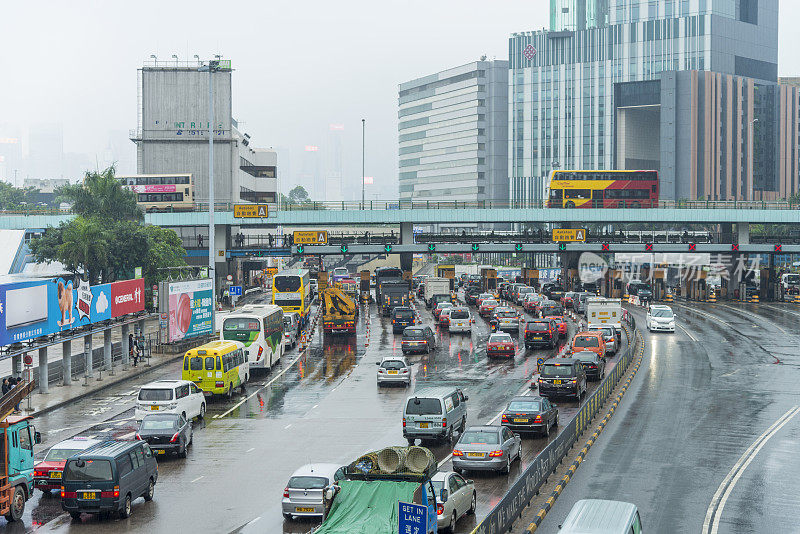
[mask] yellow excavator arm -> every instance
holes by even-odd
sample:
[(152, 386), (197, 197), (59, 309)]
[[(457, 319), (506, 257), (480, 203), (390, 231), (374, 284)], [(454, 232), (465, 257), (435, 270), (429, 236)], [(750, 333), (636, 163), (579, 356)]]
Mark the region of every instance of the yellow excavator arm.
[(322, 300), (324, 307), (324, 315), (333, 315), (337, 314), (344, 315), (354, 315), (356, 312), (356, 306), (352, 298), (342, 291), (337, 287), (328, 287), (323, 291)]

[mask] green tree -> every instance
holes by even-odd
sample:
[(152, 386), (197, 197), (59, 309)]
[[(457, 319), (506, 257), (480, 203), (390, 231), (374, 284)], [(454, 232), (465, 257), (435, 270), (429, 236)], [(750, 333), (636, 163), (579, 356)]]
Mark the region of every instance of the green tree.
[(115, 176), (115, 168), (112, 166), (101, 172), (87, 172), (82, 183), (65, 185), (56, 190), (57, 197), (63, 201), (72, 204), (72, 212), (78, 215), (96, 217), (113, 220), (124, 220), (139, 221), (143, 220), (143, 213), (136, 202), (136, 195), (133, 191), (123, 188), (121, 183)]
[(302, 185), (298, 185), (289, 192), (288, 199), (291, 203), (300, 204), (304, 204), (310, 202), (309, 194), (306, 189)]

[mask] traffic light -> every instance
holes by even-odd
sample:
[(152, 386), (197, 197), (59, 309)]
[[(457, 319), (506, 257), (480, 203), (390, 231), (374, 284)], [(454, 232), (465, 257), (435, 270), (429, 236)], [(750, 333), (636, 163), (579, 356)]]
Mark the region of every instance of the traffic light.
[(296, 253), (299, 254), (303, 254), (304, 252), (304, 245), (297, 245), (296, 248)]
[(521, 252), (523, 248), (523, 245), (518, 243), (518, 244), (515, 245), (515, 251), (517, 252)]
[(386, 253), (391, 253), (392, 249), (392, 245), (390, 244), (385, 244), (384, 249)]
[(344, 254), (348, 252), (348, 245), (346, 244), (342, 244), (340, 248), (342, 254)]
[(479, 250), (479, 244), (475, 243), (471, 246), (472, 253), (473, 252), (478, 252)]
[(428, 251), (431, 252), (435, 252), (436, 248), (436, 245), (432, 243), (428, 244)]

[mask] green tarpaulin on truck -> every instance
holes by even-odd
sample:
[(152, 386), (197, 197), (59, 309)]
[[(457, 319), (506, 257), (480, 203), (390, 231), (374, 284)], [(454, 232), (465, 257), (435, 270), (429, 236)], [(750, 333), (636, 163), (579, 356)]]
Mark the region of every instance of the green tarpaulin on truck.
[(414, 492), (421, 485), (415, 482), (342, 480), (337, 484), (342, 488), (335, 498), (329, 514), (323, 524), (313, 534), (397, 534), (399, 526), (399, 515), (398, 501), (412, 502)]

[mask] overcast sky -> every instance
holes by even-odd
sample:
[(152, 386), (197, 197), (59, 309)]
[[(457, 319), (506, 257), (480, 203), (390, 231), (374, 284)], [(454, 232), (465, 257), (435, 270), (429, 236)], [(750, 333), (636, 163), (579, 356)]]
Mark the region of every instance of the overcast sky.
[[(65, 151), (94, 154), (106, 148), (108, 132), (136, 128), (136, 70), (152, 54), (166, 60), (176, 53), (181, 60), (220, 54), (233, 62), (233, 113), (257, 145), (300, 151), (306, 145), (324, 145), (330, 123), (345, 125), (344, 170), (357, 184), (361, 163), (361, 117), (367, 120), (366, 175), (376, 177), (368, 197), (396, 197), (397, 129), (397, 84), (411, 79), (479, 59), (481, 55), (507, 60), (508, 37), (511, 32), (539, 29), (547, 25), (549, 0), (508, 1), (438, 0), (241, 1), (232, 3), (200, 0), (186, 1), (8, 1), (0, 12), (0, 57), (5, 71), (0, 77), (0, 127), (17, 127), (25, 130), (34, 123), (63, 123)], [(795, 28), (800, 22), (800, 1), (781, 0), (779, 74), (800, 75), (800, 33)]]

